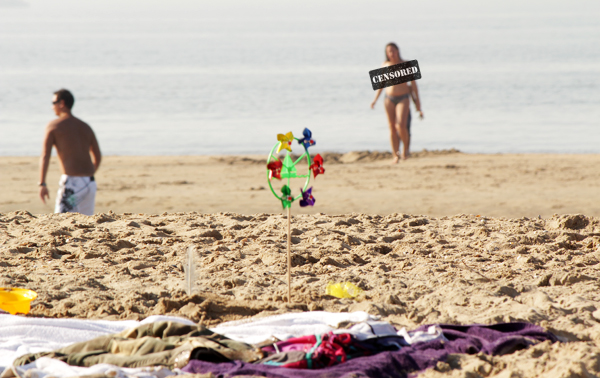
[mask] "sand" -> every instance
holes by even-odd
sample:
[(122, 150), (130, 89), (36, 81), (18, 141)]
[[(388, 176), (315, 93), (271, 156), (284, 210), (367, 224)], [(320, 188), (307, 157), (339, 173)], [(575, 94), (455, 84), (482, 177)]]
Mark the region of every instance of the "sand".
[[(565, 341), (554, 345), (546, 343), (503, 357), (455, 355), (423, 377), (588, 377), (600, 375), (600, 299), (598, 265), (600, 261), (600, 220), (598, 216), (598, 155), (472, 155), (448, 152), (426, 153), (398, 166), (390, 166), (385, 155), (358, 153), (328, 156), (325, 175), (315, 179), (316, 207), (305, 211), (294, 205), (292, 223), (293, 303), (286, 303), (286, 220), (276, 202), (265, 189), (264, 171), (258, 157), (231, 157), (107, 158), (99, 175), (98, 214), (91, 217), (75, 214), (48, 214), (36, 203), (35, 171), (35, 158), (0, 158), (3, 173), (0, 215), (0, 286), (25, 287), (39, 292), (30, 316), (71, 317), (98, 319), (141, 319), (152, 314), (180, 315), (211, 326), (226, 321), (293, 311), (366, 311), (398, 326), (411, 328), (430, 323), (464, 324), (527, 321), (546, 327)], [(193, 295), (185, 294), (183, 265), (189, 245), (197, 248), (197, 279)], [(365, 291), (356, 299), (339, 299), (324, 294), (328, 282), (352, 281)]]
[[(324, 154), (326, 174), (313, 181), (317, 206), (309, 209), (296, 209), (296, 213), (311, 214), (322, 212), (328, 214), (366, 213), (383, 215), (397, 213), (449, 216), (463, 213), (518, 218), (582, 213), (591, 216), (600, 216), (600, 155), (551, 155), (537, 154), (515, 155), (476, 155), (450, 151), (416, 152), (414, 158), (397, 165), (390, 165), (391, 153), (369, 153), (365, 151), (343, 154)], [(207, 156), (172, 157), (110, 157), (105, 157), (96, 178), (98, 183), (97, 212), (136, 213), (159, 214), (165, 211), (213, 213), (225, 211), (246, 214), (279, 212), (279, 206), (268, 190), (265, 169), (266, 156), (213, 157)], [(57, 158), (53, 157), (47, 180), (52, 203), (45, 207), (37, 196), (38, 159), (33, 157), (0, 157), (0, 212), (26, 210), (34, 214), (53, 212), (59, 174)], [(297, 193), (300, 185), (292, 186), (293, 193)]]

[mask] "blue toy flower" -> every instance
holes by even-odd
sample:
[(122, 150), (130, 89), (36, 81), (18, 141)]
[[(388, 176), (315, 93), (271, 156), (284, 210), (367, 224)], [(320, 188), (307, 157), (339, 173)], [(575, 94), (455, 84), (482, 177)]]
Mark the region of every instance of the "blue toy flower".
[(298, 139), (298, 143), (304, 145), (305, 149), (316, 144), (316, 142), (312, 137), (312, 132), (307, 128), (306, 127), (303, 131), (304, 138)]

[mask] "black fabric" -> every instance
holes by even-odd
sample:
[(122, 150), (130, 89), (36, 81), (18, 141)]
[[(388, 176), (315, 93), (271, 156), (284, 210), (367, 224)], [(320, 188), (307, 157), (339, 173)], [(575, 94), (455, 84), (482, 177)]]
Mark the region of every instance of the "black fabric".
[(215, 363), (230, 362), (230, 359), (215, 351), (211, 349), (200, 347), (193, 349), (190, 355), (190, 360), (195, 360), (211, 362)]

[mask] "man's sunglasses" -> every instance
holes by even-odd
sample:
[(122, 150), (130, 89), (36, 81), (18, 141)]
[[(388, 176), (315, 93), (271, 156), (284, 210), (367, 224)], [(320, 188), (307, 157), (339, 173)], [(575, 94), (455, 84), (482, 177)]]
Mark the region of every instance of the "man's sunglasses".
[(52, 104), (54, 105), (58, 104), (61, 100), (55, 100), (57, 101), (53, 101)]

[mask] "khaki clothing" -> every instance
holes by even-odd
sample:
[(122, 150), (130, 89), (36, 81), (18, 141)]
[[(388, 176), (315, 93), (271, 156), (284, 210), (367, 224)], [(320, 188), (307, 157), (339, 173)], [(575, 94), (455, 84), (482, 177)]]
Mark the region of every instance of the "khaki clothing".
[(222, 335), (213, 332), (201, 325), (192, 326), (170, 321), (163, 321), (143, 325), (117, 334), (103, 336), (87, 341), (73, 344), (55, 351), (38, 353), (21, 356), (14, 361), (13, 366), (21, 366), (32, 362), (41, 357), (48, 357), (60, 360), (70, 365), (87, 367), (102, 363), (112, 364), (121, 367), (165, 366), (170, 369), (184, 367), (189, 361), (191, 356), (197, 359), (214, 362), (220, 362), (232, 360), (241, 360), (247, 362), (254, 362), (264, 357), (264, 353), (260, 349), (247, 344), (229, 339)]

